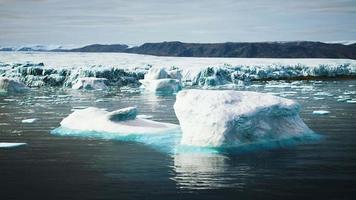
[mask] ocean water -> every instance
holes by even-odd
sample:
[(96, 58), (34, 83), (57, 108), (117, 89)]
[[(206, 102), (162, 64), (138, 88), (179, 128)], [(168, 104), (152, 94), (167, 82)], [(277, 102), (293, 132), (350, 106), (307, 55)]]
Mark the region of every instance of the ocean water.
[[(265, 92), (297, 100), (303, 107), (301, 116), (309, 127), (322, 136), (321, 140), (278, 149), (257, 149), (237, 154), (196, 152), (192, 153), (168, 153), (151, 145), (137, 142), (70, 135), (63, 136), (50, 133), (59, 126), (59, 122), (75, 109), (94, 106), (111, 110), (134, 105), (138, 107), (140, 114), (151, 115), (153, 120), (178, 124), (173, 108), (175, 96), (159, 96), (147, 94), (134, 89), (117, 89), (113, 88), (109, 91), (80, 91), (58, 88), (39, 88), (25, 94), (13, 95), (0, 94), (0, 142), (26, 142), (27, 145), (14, 148), (0, 149), (0, 199), (216, 199), (353, 199), (356, 191), (356, 104), (348, 103), (347, 99), (356, 99), (356, 80), (272, 82), (256, 82), (250, 86), (237, 89)], [(312, 112), (317, 110), (326, 110), (331, 112), (326, 115), (317, 115)], [(22, 123), (23, 119), (38, 118), (34, 123)]]

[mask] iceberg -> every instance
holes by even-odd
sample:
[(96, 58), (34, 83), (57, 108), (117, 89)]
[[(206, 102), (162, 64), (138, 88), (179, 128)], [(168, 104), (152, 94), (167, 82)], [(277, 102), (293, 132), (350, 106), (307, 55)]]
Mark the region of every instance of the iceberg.
[(300, 106), (295, 101), (267, 94), (254, 92), (240, 91), (228, 91), (200, 90), (193, 89), (180, 91), (177, 95), (177, 99), (174, 105), (175, 112), (180, 124), (182, 132), (181, 145), (186, 146), (209, 147), (215, 148), (216, 147), (236, 147), (249, 144), (265, 143), (299, 138), (311, 137), (316, 135), (303, 121), (299, 116)]
[(106, 110), (94, 107), (89, 107), (85, 109), (76, 110), (67, 117), (62, 120), (60, 124), (62, 128), (80, 131), (84, 134), (86, 132), (111, 133), (117, 134), (122, 136), (126, 135), (135, 134), (149, 134), (166, 133), (174, 130), (179, 129), (179, 126), (174, 124), (159, 122), (141, 118), (136, 118), (137, 113), (137, 109), (134, 107), (132, 107), (121, 109), (111, 112), (106, 111)]
[(1, 77), (0, 78), (0, 91), (9, 92), (23, 92), (28, 90), (29, 88), (24, 84), (19, 81), (16, 80), (11, 78)]
[(143, 80), (140, 80), (140, 83), (142, 83), (142, 87), (146, 90), (152, 92), (166, 94), (170, 94), (175, 93), (182, 89), (182, 88), (179, 71), (174, 71), (170, 76), (164, 68), (150, 68), (145, 76)]
[(87, 77), (83, 77), (85, 78), (79, 78), (76, 82), (72, 87), (72, 89), (78, 89), (95, 90), (104, 90), (108, 88), (106, 84), (104, 83), (108, 80), (105, 78)]

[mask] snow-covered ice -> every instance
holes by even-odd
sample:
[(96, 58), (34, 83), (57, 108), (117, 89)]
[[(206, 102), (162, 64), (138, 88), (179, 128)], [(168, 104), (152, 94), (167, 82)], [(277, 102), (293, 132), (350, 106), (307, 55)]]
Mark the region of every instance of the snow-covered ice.
[(35, 118), (29, 118), (31, 119), (26, 119), (22, 120), (22, 123), (33, 123), (39, 119)]
[(317, 110), (313, 111), (313, 114), (318, 115), (326, 115), (330, 113), (330, 111), (324, 110)]
[(21, 146), (26, 145), (26, 143), (14, 143), (4, 142), (0, 142), (0, 148), (9, 148)]
[(106, 110), (94, 107), (89, 107), (85, 109), (76, 110), (67, 117), (62, 120), (60, 124), (62, 128), (81, 131), (86, 132), (91, 131), (104, 133), (113, 133), (121, 135), (140, 134), (145, 134), (166, 133), (173, 130), (179, 129), (178, 125), (153, 121), (148, 119), (136, 118), (137, 110), (134, 108), (126, 108), (111, 112), (106, 111)]
[(211, 147), (232, 147), (247, 144), (273, 141), (314, 135), (313, 131), (307, 127), (299, 115), (300, 105), (294, 101), (268, 94), (253, 92), (231, 91), (197, 90), (182, 90), (177, 95), (177, 99), (174, 105), (174, 109), (181, 126), (182, 132), (181, 144), (190, 146)]

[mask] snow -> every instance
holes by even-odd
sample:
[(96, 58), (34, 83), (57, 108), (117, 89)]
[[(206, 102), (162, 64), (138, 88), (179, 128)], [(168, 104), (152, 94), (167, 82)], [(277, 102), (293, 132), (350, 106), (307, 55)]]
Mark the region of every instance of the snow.
[(180, 91), (177, 95), (177, 99), (174, 105), (174, 109), (182, 130), (182, 134), (181, 145), (205, 147), (232, 147), (247, 144), (272, 141), (297, 137), (302, 137), (312, 135), (313, 131), (307, 127), (299, 115), (300, 105), (294, 101), (268, 94), (253, 92), (231, 91), (197, 90), (186, 90)]
[(76, 82), (72, 87), (72, 89), (78, 89), (95, 90), (104, 90), (108, 88), (106, 84), (104, 83), (108, 80), (105, 78), (100, 78), (90, 77), (86, 77), (84, 78), (79, 78)]
[(11, 92), (22, 92), (28, 90), (29, 88), (25, 85), (19, 81), (16, 80), (11, 78), (0, 77), (0, 91)]
[[(98, 108), (94, 107), (89, 107), (85, 109), (76, 110), (67, 117), (61, 121), (61, 127), (68, 129), (74, 130), (78, 130), (83, 132), (88, 131), (92, 131), (104, 133), (113, 133), (121, 135), (140, 134), (147, 134), (164, 133), (168, 132), (172, 130), (175, 130), (180, 127), (174, 124), (163, 123), (141, 118), (136, 118), (130, 117), (132, 116), (133, 108), (127, 108), (123, 110), (113, 111), (115, 112), (109, 112), (103, 109)], [(123, 118), (117, 119), (118, 114), (122, 115), (125, 110), (130, 116), (125, 119), (127, 120), (123, 120)]]
[(0, 148), (9, 148), (21, 146), (26, 145), (26, 143), (14, 143), (4, 142), (0, 142)]
[(317, 110), (313, 111), (313, 114), (318, 115), (326, 115), (330, 113), (330, 111), (324, 110)]
[[(164, 68), (170, 78), (181, 80), (183, 86), (188, 86), (192, 85), (202, 87), (210, 87), (218, 85), (248, 83), (253, 80), (294, 79), (306, 79), (312, 77), (321, 77), (356, 76), (356, 61), (348, 59), (276, 59), (254, 58), (207, 58), (165, 57), (142, 55), (119, 53), (86, 53), (52, 52), (0, 52), (0, 75), (8, 77), (16, 77), (30, 86), (57, 85), (71, 86), (78, 77), (91, 77), (104, 78), (108, 79), (109, 85), (117, 85), (121, 86), (131, 84), (138, 84), (138, 80), (143, 79), (144, 74), (151, 68), (157, 69)], [(157, 79), (149, 79), (152, 80), (159, 80), (165, 76), (164, 74), (159, 74)], [(176, 77), (174, 72), (179, 72)]]
[(33, 123), (39, 119), (35, 118), (29, 118), (31, 119), (26, 119), (22, 120), (22, 123)]

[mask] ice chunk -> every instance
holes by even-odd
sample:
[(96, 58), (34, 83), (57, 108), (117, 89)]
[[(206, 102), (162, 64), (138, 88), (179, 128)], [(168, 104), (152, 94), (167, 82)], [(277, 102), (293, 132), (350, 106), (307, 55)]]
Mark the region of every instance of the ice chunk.
[(21, 146), (26, 145), (26, 143), (14, 143), (4, 142), (0, 142), (0, 148), (9, 148)]
[(165, 123), (157, 122), (151, 120), (139, 118), (135, 118), (132, 116), (136, 116), (137, 112), (136, 108), (128, 108), (112, 112), (109, 112), (105, 110), (94, 107), (90, 107), (85, 109), (80, 110), (76, 110), (67, 117), (61, 121), (61, 127), (73, 130), (86, 131), (91, 131), (107, 133), (113, 133), (121, 135), (138, 134), (151, 134), (167, 132), (179, 128), (179, 126), (174, 124)]
[(22, 123), (33, 123), (39, 119), (35, 118), (29, 118), (31, 119), (26, 119), (22, 120)]
[(182, 89), (182, 87), (180, 81), (175, 79), (160, 79), (156, 80), (140, 80), (140, 81), (145, 89), (146, 90), (152, 92), (161, 93), (165, 93), (170, 94), (175, 93)]
[(109, 120), (116, 122), (130, 120), (134, 120), (136, 117), (138, 112), (136, 107), (128, 107), (126, 108), (120, 109), (109, 113), (108, 116)]
[(86, 77), (84, 78), (79, 78), (76, 82), (72, 87), (74, 89), (79, 89), (96, 90), (103, 90), (108, 88), (106, 84), (104, 83), (108, 80), (105, 78), (100, 78), (90, 77)]
[(149, 80), (165, 79), (168, 78), (168, 74), (164, 68), (157, 68), (153, 67), (148, 70), (147, 74), (145, 74), (144, 79)]
[(24, 84), (19, 81), (16, 80), (11, 78), (0, 77), (0, 91), (11, 92), (23, 92), (28, 90), (29, 88)]
[(330, 111), (322, 110), (317, 110), (313, 111), (313, 114), (320, 115), (326, 115), (330, 113)]
[(267, 94), (254, 92), (232, 91), (194, 90), (186, 90), (178, 93), (176, 102), (174, 108), (183, 133), (181, 141), (181, 145), (186, 145), (206, 147), (232, 147), (240, 145), (270, 141), (275, 141), (280, 139), (297, 138), (314, 134), (312, 130), (308, 128), (299, 115), (300, 105), (292, 100), (287, 99)]
[[(161, 68), (150, 68), (146, 75), (145, 76), (144, 80), (140, 80), (144, 89), (150, 92), (169, 94), (175, 93), (182, 89), (181, 80), (180, 81), (181, 76), (179, 71), (175, 71), (170, 73), (170, 75), (169, 76), (165, 69)], [(173, 77), (175, 78), (170, 78)]]

